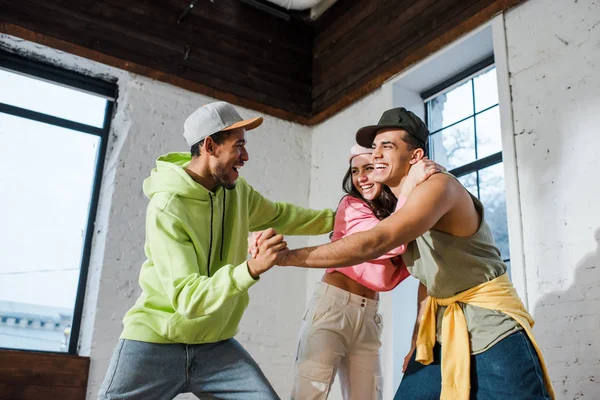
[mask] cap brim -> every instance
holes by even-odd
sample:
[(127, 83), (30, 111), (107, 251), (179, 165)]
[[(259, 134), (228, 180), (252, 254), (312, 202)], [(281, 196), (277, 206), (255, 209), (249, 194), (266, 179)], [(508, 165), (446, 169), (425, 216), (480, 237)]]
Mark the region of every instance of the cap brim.
[(254, 129), (261, 125), (263, 121), (263, 117), (255, 117), (257, 118), (248, 119), (240, 121), (225, 128), (221, 131), (226, 131), (240, 128), (244, 128), (247, 131)]
[(384, 129), (395, 128), (395, 126), (391, 125), (373, 125), (371, 126), (367, 126), (359, 129), (356, 134), (356, 143), (364, 147), (371, 148), (376, 135), (380, 130)]

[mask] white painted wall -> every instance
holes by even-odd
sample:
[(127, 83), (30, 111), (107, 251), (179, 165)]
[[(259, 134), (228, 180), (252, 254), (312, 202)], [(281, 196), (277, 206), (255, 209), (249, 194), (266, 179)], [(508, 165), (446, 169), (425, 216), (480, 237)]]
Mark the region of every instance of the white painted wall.
[[(118, 79), (119, 97), (111, 129), (111, 135), (104, 172), (91, 261), (80, 344), (80, 355), (90, 355), (92, 361), (88, 390), (88, 398), (95, 398), (106, 371), (111, 354), (122, 328), (121, 318), (139, 295), (138, 273), (143, 260), (144, 220), (147, 201), (142, 192), (142, 183), (154, 165), (157, 156), (170, 151), (186, 151), (187, 147), (182, 136), (184, 119), (197, 107), (213, 99), (35, 44), (5, 35), (0, 35), (0, 45), (30, 55), (43, 57), (58, 65), (92, 75), (103, 75)], [(238, 339), (255, 358), (280, 395), (285, 398), (291, 391), (296, 338), (305, 304), (306, 270), (277, 269), (268, 273), (250, 290), (251, 302), (242, 322)], [(310, 128), (304, 127), (267, 116), (262, 127), (248, 134), (250, 161), (242, 172), (252, 185), (269, 199), (289, 201), (304, 206), (308, 206), (310, 171)], [(294, 238), (288, 241), (295, 247), (307, 245), (307, 238)], [(239, 109), (243, 116), (257, 115), (249, 110)], [(295, 286), (289, 282), (303, 282)]]
[(598, 176), (600, 169), (600, 2), (593, 0), (568, 1), (530, 0), (505, 15), (508, 50), (508, 63), (511, 80), (517, 164), (523, 220), (523, 233), (527, 287), (530, 309), (536, 321), (535, 332), (546, 357), (558, 399), (600, 399), (600, 254), (600, 180)]

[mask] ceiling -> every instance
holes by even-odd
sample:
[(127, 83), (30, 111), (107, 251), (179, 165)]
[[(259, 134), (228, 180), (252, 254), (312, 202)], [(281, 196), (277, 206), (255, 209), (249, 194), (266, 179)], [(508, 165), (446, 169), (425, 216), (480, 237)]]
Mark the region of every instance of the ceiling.
[(262, 0), (198, 0), (191, 9), (189, 0), (45, 0), (0, 0), (0, 31), (82, 56), (285, 119), (308, 125), (320, 122), (377, 88), (389, 78), (522, 0), (339, 0), (316, 20), (311, 19), (310, 11), (289, 11)]

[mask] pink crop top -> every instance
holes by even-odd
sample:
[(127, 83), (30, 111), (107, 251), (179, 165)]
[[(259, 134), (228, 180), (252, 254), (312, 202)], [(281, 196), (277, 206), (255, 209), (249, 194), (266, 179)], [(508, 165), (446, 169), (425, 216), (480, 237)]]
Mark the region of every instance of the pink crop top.
[[(400, 256), (407, 249), (404, 244), (374, 260), (349, 267), (327, 269), (326, 273), (340, 272), (366, 287), (376, 291), (388, 291), (393, 289), (406, 278), (410, 275)], [(376, 226), (380, 221), (363, 201), (351, 196), (345, 196), (339, 204), (336, 214), (332, 241), (338, 240), (348, 235), (369, 230)], [(406, 198), (401, 196), (398, 200), (396, 210), (404, 205)]]

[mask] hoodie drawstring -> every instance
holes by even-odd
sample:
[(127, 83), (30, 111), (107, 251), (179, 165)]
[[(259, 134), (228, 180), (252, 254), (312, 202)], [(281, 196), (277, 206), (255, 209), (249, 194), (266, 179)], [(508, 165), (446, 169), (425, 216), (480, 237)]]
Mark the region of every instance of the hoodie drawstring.
[(211, 254), (213, 239), (213, 233), (212, 235), (213, 227), (213, 199), (211, 194), (209, 194), (210, 203), (211, 207), (210, 230), (210, 237), (209, 246), (208, 257), (207, 272), (209, 278), (211, 276), (210, 269)]
[(225, 237), (224, 235), (225, 233), (225, 216), (226, 194), (226, 190), (227, 189), (223, 188), (223, 202), (222, 223), (222, 234), (221, 238), (220, 255), (220, 261), (223, 261), (223, 249)]

